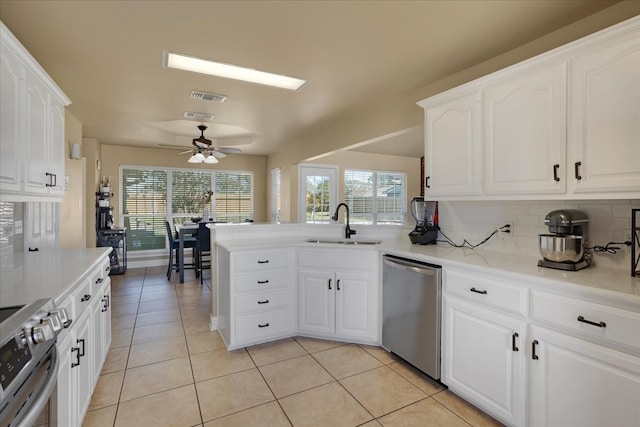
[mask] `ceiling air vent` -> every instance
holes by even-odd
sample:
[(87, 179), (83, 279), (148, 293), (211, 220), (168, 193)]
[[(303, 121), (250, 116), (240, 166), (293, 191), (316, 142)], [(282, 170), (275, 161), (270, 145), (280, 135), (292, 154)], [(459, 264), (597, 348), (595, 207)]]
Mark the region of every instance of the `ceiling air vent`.
[(185, 113), (184, 111), (184, 117), (191, 120), (204, 121), (209, 121), (213, 119), (215, 117), (212, 115), (203, 113), (193, 112), (186, 111)]
[(224, 102), (227, 98), (226, 96), (222, 95), (206, 93), (199, 91), (193, 91), (192, 90), (191, 95), (192, 98), (206, 101), (217, 102)]

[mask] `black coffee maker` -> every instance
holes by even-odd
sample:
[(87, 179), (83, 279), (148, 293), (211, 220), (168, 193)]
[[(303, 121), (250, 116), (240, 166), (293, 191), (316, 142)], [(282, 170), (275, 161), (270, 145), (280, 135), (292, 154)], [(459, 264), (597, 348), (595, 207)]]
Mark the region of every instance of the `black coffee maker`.
[(416, 222), (416, 227), (409, 234), (410, 239), (413, 244), (420, 244), (424, 245), (429, 244), (435, 244), (437, 239), (438, 221), (437, 202), (433, 201), (425, 201), (423, 197), (414, 197), (411, 202), (410, 206), (412, 215)]

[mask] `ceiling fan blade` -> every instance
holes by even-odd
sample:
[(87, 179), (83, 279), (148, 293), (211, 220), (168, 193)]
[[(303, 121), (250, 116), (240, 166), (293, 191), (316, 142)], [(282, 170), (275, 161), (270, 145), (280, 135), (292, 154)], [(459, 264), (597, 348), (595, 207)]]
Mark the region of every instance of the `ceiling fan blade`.
[(223, 153), (215, 150), (212, 150), (210, 153), (210, 154), (219, 159), (221, 159), (227, 157), (226, 154)]
[(178, 153), (178, 155), (186, 154), (188, 153), (192, 153), (195, 151), (193, 150), (186, 150), (188, 151), (183, 151)]
[(215, 147), (214, 150), (222, 153), (235, 154), (241, 153), (241, 150), (237, 148), (225, 147)]

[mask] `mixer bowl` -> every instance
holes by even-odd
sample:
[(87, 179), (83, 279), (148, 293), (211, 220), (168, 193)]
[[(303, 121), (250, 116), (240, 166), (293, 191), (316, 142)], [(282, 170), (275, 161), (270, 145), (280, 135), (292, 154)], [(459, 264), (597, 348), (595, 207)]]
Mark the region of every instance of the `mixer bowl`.
[(577, 235), (571, 235), (561, 236), (554, 234), (541, 234), (539, 237), (539, 250), (542, 257), (547, 261), (560, 262), (577, 262), (581, 260), (584, 254), (583, 241), (583, 236)]

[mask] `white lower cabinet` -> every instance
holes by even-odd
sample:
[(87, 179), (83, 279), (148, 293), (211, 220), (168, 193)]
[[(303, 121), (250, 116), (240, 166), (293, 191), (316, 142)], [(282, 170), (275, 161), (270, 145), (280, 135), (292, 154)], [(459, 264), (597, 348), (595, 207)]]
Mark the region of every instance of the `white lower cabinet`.
[(59, 361), (57, 381), (57, 426), (76, 427), (81, 426), (89, 406), (92, 394), (98, 379), (107, 353), (111, 338), (110, 281), (108, 274), (109, 260), (107, 256), (97, 267), (90, 270), (77, 281), (69, 295), (56, 302), (57, 306), (66, 308), (72, 321), (71, 326), (60, 334), (57, 346)]
[(533, 327), (531, 336), (532, 340), (531, 369), (531, 426), (552, 427), (566, 427), (570, 426), (591, 427), (607, 426), (626, 427), (635, 427), (640, 425), (640, 358), (623, 353), (580, 339), (539, 327)]
[(300, 249), (298, 253), (298, 332), (305, 335), (367, 343), (379, 343), (379, 316), (378, 251), (317, 249)]
[(277, 339), (293, 336), (295, 328), (293, 305), (292, 275), (293, 251), (285, 248), (266, 248), (262, 250), (237, 250), (229, 251), (219, 246), (216, 250), (217, 266), (217, 295), (218, 305), (217, 310), (219, 331), (226, 345), (229, 350)]
[(508, 425), (525, 425), (525, 404), (526, 382), (525, 372), (526, 360), (526, 322), (506, 315), (482, 308), (454, 297), (446, 296), (443, 304), (444, 322), (443, 341), (442, 380), (453, 391)]
[(601, 293), (591, 295), (583, 288), (580, 294), (542, 282), (522, 281), (495, 271), (490, 274), (473, 270), (445, 267), (443, 290), (442, 380), (450, 389), (495, 418), (511, 426), (552, 427), (596, 427), (612, 425), (623, 427), (640, 425), (640, 340), (637, 332), (640, 328), (640, 308), (630, 302), (622, 306), (620, 299), (609, 299)]

